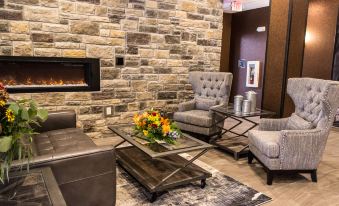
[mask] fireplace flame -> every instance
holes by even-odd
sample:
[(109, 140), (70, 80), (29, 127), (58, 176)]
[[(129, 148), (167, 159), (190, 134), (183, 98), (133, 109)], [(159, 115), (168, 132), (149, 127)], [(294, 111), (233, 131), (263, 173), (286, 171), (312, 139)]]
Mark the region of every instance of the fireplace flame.
[(15, 80), (14, 79), (2, 80), (2, 82), (5, 86), (9, 86), (28, 85), (74, 85), (85, 84), (87, 83), (83, 80), (61, 80), (63, 79), (56, 80), (52, 78), (48, 79), (38, 80), (32, 80), (32, 78), (31, 77), (27, 77), (27, 79), (22, 82), (18, 82)]

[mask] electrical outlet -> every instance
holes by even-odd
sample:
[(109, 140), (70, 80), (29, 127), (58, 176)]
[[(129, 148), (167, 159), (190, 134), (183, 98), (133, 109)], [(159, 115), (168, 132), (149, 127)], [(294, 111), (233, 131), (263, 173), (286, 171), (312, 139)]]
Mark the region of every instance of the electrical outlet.
[(123, 67), (125, 65), (124, 61), (125, 63), (124, 58), (125, 57), (116, 57), (116, 63), (115, 61), (116, 67)]
[(105, 108), (105, 112), (106, 116), (111, 116), (112, 114), (112, 108), (113, 107), (109, 106)]

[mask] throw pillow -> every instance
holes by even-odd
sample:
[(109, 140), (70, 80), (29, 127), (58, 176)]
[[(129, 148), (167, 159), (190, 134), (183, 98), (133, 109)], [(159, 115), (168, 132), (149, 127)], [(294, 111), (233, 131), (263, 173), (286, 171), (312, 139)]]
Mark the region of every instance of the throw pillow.
[(196, 105), (196, 109), (202, 110), (206, 110), (208, 111), (210, 107), (217, 105), (217, 100), (213, 99), (198, 97), (195, 98)]
[(286, 129), (289, 130), (303, 130), (312, 129), (313, 127), (312, 123), (305, 120), (297, 115), (298, 114), (293, 113), (289, 118), (287, 122)]

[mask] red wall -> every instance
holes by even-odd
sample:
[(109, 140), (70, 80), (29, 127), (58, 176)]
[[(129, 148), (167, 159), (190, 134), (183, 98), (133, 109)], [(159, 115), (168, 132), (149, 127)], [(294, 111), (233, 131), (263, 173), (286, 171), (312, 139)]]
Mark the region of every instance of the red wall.
[[(230, 70), (234, 76), (232, 88), (232, 96), (239, 94), (244, 95), (246, 91), (252, 90), (258, 92), (257, 100), (257, 104), (259, 108), (261, 106), (262, 92), (263, 81), (264, 67), (266, 52), (267, 31), (268, 27), (269, 9), (267, 6), (266, 8), (262, 8), (238, 13), (232, 15), (231, 43), (230, 54)], [(258, 88), (246, 88), (246, 69), (242, 69), (238, 68), (238, 59), (244, 59), (248, 61), (261, 61), (260, 82)], [(256, 31), (258, 26), (266, 26), (266, 32), (260, 32), (260, 33)]]

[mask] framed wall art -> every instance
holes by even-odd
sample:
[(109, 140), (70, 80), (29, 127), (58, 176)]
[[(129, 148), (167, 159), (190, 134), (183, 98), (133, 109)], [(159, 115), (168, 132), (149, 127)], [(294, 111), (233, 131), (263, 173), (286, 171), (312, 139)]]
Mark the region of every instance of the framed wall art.
[(260, 69), (260, 61), (248, 61), (247, 64), (247, 70), (246, 83), (246, 87), (250, 87), (255, 88), (259, 87)]

